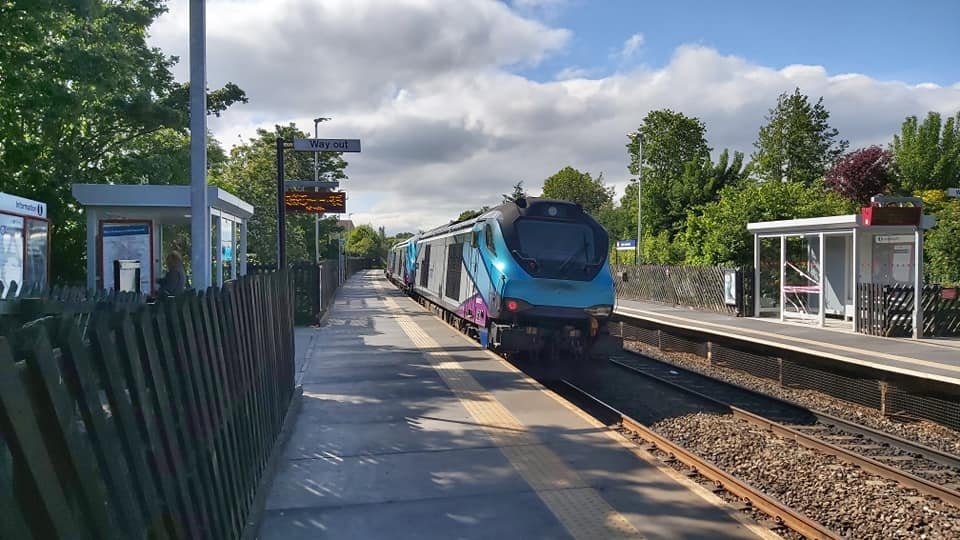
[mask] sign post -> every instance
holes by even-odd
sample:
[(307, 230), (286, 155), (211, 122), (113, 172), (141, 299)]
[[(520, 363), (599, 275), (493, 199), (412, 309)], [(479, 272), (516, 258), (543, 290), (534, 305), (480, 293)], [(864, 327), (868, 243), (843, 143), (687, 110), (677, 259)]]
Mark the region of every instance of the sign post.
[[(285, 217), (286, 211), (306, 213), (345, 213), (346, 194), (342, 192), (326, 191), (302, 192), (287, 192), (284, 177), (284, 150), (291, 147), (286, 142), (292, 142), (293, 151), (318, 153), (323, 152), (361, 152), (360, 139), (309, 139), (295, 138), (291, 141), (285, 141), (281, 138), (277, 138), (277, 229), (278, 233), (277, 248), (278, 269), (286, 267)], [(303, 180), (296, 180), (289, 183), (302, 187), (326, 188), (330, 184), (340, 185), (335, 182), (315, 182), (312, 186)], [(315, 169), (315, 178), (320, 178)]]

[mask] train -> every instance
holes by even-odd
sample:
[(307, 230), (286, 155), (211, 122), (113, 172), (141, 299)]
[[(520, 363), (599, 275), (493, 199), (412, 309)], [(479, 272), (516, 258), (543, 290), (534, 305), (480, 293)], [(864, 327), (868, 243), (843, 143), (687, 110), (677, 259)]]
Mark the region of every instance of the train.
[(538, 358), (560, 356), (578, 358), (602, 356), (622, 347), (622, 341), (609, 333), (608, 324), (614, 308), (615, 290), (609, 264), (609, 239), (606, 230), (578, 204), (545, 198), (522, 198), (501, 204), (472, 219), (451, 223), (416, 235), (392, 246), (387, 254), (386, 276), (397, 286), (431, 308), (460, 330), (476, 338), (482, 345), (503, 353), (529, 353)]

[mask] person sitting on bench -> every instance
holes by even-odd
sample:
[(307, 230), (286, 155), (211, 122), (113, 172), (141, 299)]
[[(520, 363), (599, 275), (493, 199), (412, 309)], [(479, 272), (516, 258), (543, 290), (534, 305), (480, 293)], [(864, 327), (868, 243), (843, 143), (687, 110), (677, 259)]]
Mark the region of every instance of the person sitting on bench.
[(158, 295), (173, 296), (183, 292), (187, 286), (187, 280), (183, 265), (182, 258), (177, 251), (171, 251), (166, 258), (166, 263), (167, 271), (164, 277), (158, 281), (159, 286)]

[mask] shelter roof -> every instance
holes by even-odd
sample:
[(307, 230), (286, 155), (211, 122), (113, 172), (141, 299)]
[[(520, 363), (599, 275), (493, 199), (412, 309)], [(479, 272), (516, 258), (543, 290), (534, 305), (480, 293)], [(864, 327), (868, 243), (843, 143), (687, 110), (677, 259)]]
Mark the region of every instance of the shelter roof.
[[(83, 205), (97, 208), (103, 218), (138, 219), (149, 218), (165, 223), (189, 222), (191, 205), (190, 194), (191, 187), (186, 185), (154, 185), (96, 184), (73, 184), (72, 189), (73, 196)], [(208, 203), (212, 213), (220, 213), (248, 220), (255, 213), (252, 205), (227, 191), (215, 186), (208, 186)]]

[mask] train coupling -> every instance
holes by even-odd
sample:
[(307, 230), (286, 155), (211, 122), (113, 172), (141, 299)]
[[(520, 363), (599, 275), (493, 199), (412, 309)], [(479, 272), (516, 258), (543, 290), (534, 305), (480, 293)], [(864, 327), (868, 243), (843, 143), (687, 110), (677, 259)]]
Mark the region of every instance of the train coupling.
[(516, 327), (507, 325), (493, 324), (490, 330), (490, 342), (494, 347), (504, 351), (516, 352), (523, 351), (540, 351), (544, 346), (544, 337), (538, 328), (529, 326), (525, 327)]

